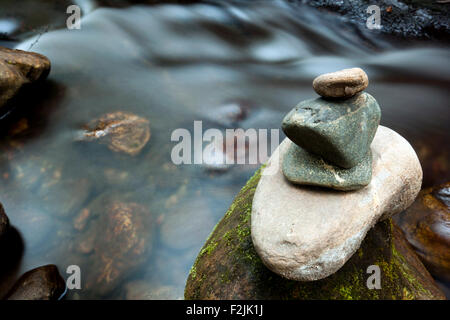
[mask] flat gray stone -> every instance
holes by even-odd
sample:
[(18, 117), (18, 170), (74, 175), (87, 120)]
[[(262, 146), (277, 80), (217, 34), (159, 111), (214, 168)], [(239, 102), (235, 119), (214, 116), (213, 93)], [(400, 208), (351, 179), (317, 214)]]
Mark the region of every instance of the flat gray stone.
[(394, 131), (380, 125), (371, 146), (373, 163), (371, 183), (358, 191), (344, 192), (294, 185), (287, 180), (281, 170), (281, 162), (292, 143), (289, 139), (285, 139), (263, 169), (261, 178), (254, 195), (251, 218), (251, 236), (256, 251), (266, 266), (274, 272), (288, 279), (303, 281), (311, 281), (325, 278), (340, 269), (359, 247), (367, 232), (380, 220), (402, 211), (413, 202), (420, 189), (422, 180), (422, 170), (416, 154), (408, 142)]
[(320, 98), (303, 101), (287, 114), (282, 123), (282, 128), (287, 137), (302, 148), (321, 157), (329, 163), (345, 168), (354, 167), (365, 158), (380, 121), (381, 113), (378, 103), (372, 96), (366, 93), (361, 93), (347, 100), (331, 101)]
[(293, 143), (291, 143), (282, 162), (282, 171), (286, 178), (291, 182), (296, 184), (316, 186), (330, 188), (345, 191), (360, 189), (369, 184), (372, 176), (372, 155), (370, 150), (362, 161), (358, 164), (350, 169), (346, 169), (329, 164), (319, 157), (306, 151)]

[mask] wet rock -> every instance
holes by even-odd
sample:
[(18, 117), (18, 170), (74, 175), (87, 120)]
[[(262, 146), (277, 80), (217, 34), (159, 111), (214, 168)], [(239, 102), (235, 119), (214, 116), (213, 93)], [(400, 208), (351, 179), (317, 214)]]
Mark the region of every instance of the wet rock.
[[(367, 235), (359, 249), (341, 269), (326, 279), (310, 282), (301, 282), (284, 279), (266, 268), (254, 249), (251, 237), (250, 226), (253, 196), (261, 175), (259, 170), (237, 196), (228, 211), (216, 227), (200, 252), (188, 278), (185, 290), (185, 299), (275, 299), (279, 300), (292, 299), (446, 299), (431, 277), (404, 238), (400, 230), (388, 219), (377, 224)], [(366, 269), (371, 265), (378, 265), (382, 274), (380, 291), (367, 289), (366, 283), (369, 276)]]
[(144, 118), (128, 112), (117, 111), (119, 112), (108, 113), (98, 119), (94, 120), (86, 127), (86, 131), (81, 133), (76, 139), (88, 141), (98, 141), (99, 143), (106, 144), (110, 150), (134, 156), (140, 153), (149, 140), (151, 135), (149, 121)]
[(138, 280), (129, 283), (125, 285), (125, 289), (126, 293), (125, 296), (126, 300), (181, 300), (183, 296), (182, 290), (178, 290), (176, 287), (168, 285), (158, 285), (150, 283), (144, 280)]
[(50, 61), (44, 56), (36, 53), (0, 47), (0, 114), (5, 113), (2, 109), (20, 90), (23, 86), (46, 78), (50, 71)]
[(349, 98), (362, 91), (367, 88), (369, 81), (366, 73), (361, 68), (353, 68), (349, 69), (346, 69), (335, 72), (320, 75), (313, 80), (313, 89), (321, 96), (325, 98)]
[(413, 205), (396, 217), (396, 221), (406, 235), (406, 238), (413, 247), (427, 268), (434, 276), (450, 282), (450, 182), (439, 186), (422, 190)]
[(5, 299), (12, 300), (57, 300), (65, 293), (65, 282), (59, 273), (58, 268), (54, 265), (47, 265), (45, 266), (39, 267), (28, 272), (21, 276), (14, 286), (7, 295)]
[[(449, 5), (441, 1), (394, 0), (380, 0), (375, 3), (369, 0), (351, 1), (319, 0), (306, 0), (302, 2), (314, 7), (323, 10), (327, 10), (342, 16), (342, 19), (346, 22), (357, 26), (364, 32), (381, 33), (409, 38), (431, 39), (448, 40), (450, 32), (450, 23), (448, 17)], [(381, 22), (381, 29), (377, 30), (368, 30), (366, 24), (368, 19), (372, 13), (367, 12), (368, 7), (375, 4), (380, 8)]]
[(278, 168), (277, 172), (262, 177), (255, 193), (252, 210), (252, 237), (255, 248), (264, 263), (273, 271), (289, 279), (304, 281), (310, 281), (324, 278), (338, 271), (359, 247), (366, 234), (378, 220), (387, 218), (407, 208), (414, 200), (420, 190), (422, 178), (422, 170), (416, 154), (407, 141), (395, 132), (385, 127), (380, 126), (372, 144), (373, 168), (372, 180), (368, 186), (355, 192), (343, 193), (294, 185), (288, 182), (279, 168), (280, 164), (292, 142), (287, 139), (279, 146), (279, 155), (275, 154), (268, 162), (268, 167)]
[(9, 228), (9, 220), (7, 216), (1, 203), (0, 204), (0, 238), (4, 235)]
[(84, 256), (83, 268), (87, 274), (85, 278), (85, 289), (97, 297), (105, 294), (116, 288), (118, 284), (136, 268), (147, 259), (152, 249), (154, 221), (148, 209), (140, 204), (128, 201), (122, 201), (118, 195), (103, 195), (96, 199), (81, 213), (82, 217), (74, 227), (82, 231), (75, 240), (76, 246), (76, 251)]
[(362, 93), (342, 101), (329, 101), (322, 98), (303, 101), (287, 114), (282, 123), (282, 128), (287, 137), (302, 148), (321, 157), (328, 162), (344, 168), (350, 168), (361, 162), (366, 156), (380, 121), (381, 113), (378, 103), (372, 96), (366, 93)]

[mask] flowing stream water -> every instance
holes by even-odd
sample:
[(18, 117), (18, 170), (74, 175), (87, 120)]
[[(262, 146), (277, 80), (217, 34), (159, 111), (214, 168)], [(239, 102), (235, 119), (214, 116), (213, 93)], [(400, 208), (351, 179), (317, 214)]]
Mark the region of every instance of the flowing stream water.
[[(203, 129), (216, 128), (223, 131), (228, 128), (278, 129), (284, 115), (300, 101), (316, 96), (311, 85), (313, 78), (322, 73), (355, 66), (361, 67), (369, 74), (370, 84), (367, 91), (376, 98), (382, 109), (382, 124), (395, 130), (409, 140), (419, 155), (424, 171), (424, 186), (432, 186), (449, 180), (449, 114), (450, 56), (448, 48), (436, 43), (410, 42), (406, 44), (381, 37), (369, 30), (361, 33), (331, 14), (300, 5), (281, 1), (222, 2), (187, 5), (132, 6), (124, 8), (90, 8), (91, 12), (83, 14), (81, 30), (54, 29), (32, 38), (8, 43), (22, 49), (45, 54), (52, 61), (52, 71), (46, 83), (33, 94), (22, 99), (14, 115), (1, 122), (0, 155), (0, 200), (17, 231), (17, 247), (21, 254), (12, 254), (0, 290), (0, 296), (20, 274), (40, 265), (55, 263), (65, 278), (68, 265), (80, 265), (83, 289), (68, 291), (67, 299), (90, 298), (133, 298), (141, 292), (150, 292), (147, 297), (182, 298), (184, 285), (190, 268), (209, 233), (224, 214), (235, 196), (259, 165), (208, 166), (204, 165), (175, 165), (171, 160), (171, 151), (176, 143), (171, 141), (171, 132), (180, 127), (193, 132), (194, 120), (203, 120)], [(83, 227), (78, 226), (80, 215), (104, 195), (123, 201), (137, 202), (148, 208), (148, 214), (141, 219), (152, 220), (150, 253), (140, 262), (120, 267), (122, 273), (106, 287), (94, 276), (103, 256), (79, 248), (85, 239), (101, 236), (106, 227), (87, 218)], [(149, 119), (151, 128), (151, 139), (141, 153), (134, 157), (114, 153), (104, 146), (75, 141), (81, 127), (93, 119), (113, 111), (127, 111)], [(118, 253), (127, 244), (117, 241), (94, 250)]]

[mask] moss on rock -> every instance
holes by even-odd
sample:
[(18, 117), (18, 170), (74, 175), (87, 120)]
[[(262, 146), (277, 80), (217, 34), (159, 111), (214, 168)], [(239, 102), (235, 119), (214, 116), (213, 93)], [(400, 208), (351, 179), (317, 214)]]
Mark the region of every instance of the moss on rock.
[[(445, 299), (444, 295), (438, 288), (429, 274), (406, 241), (400, 230), (389, 219), (377, 224), (367, 235), (360, 248), (348, 262), (336, 273), (324, 279), (312, 282), (300, 282), (287, 280), (272, 272), (264, 266), (253, 247), (250, 232), (250, 221), (253, 196), (262, 171), (258, 170), (242, 189), (223, 218), (214, 229), (194, 263), (187, 281), (185, 292), (185, 299)], [(379, 265), (381, 272), (381, 289), (368, 289), (366, 283), (370, 275), (366, 272), (369, 265)]]

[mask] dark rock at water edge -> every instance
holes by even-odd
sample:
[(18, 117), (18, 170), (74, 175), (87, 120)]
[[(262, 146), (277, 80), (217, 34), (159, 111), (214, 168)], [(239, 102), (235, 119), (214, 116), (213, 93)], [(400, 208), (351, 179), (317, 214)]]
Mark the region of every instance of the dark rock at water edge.
[(56, 300), (61, 298), (65, 291), (65, 287), (66, 285), (64, 280), (59, 273), (58, 268), (54, 265), (45, 265), (32, 270), (22, 275), (7, 295), (5, 299), (12, 300)]
[[(237, 196), (227, 213), (215, 228), (210, 237), (202, 249), (189, 275), (185, 290), (185, 299), (445, 299), (444, 295), (438, 288), (429, 274), (406, 241), (400, 230), (388, 219), (376, 225), (368, 234), (362, 245), (350, 260), (336, 273), (322, 280), (310, 282), (301, 282), (286, 280), (268, 270), (263, 264), (253, 248), (250, 232), (250, 219), (253, 196), (260, 177), (259, 170), (248, 182)], [(367, 267), (371, 265), (379, 265), (381, 272), (381, 290), (369, 290), (366, 285), (368, 276)]]
[[(425, 0), (383, 0), (374, 2), (369, 0), (347, 1), (323, 0), (304, 0), (303, 3), (319, 9), (329, 11), (340, 14), (344, 20), (356, 25), (363, 29), (376, 32), (408, 38), (433, 39), (448, 41), (450, 33), (450, 21), (448, 18), (450, 8), (448, 4), (441, 1)], [(366, 21), (372, 15), (366, 11), (369, 6), (374, 4), (380, 7), (381, 19), (381, 30), (369, 30), (366, 26)]]
[(432, 275), (446, 281), (450, 281), (450, 182), (440, 185), (422, 190), (412, 206), (394, 218), (404, 232), (407, 239)]
[(0, 238), (5, 234), (9, 227), (9, 220), (7, 216), (1, 203), (0, 204)]

